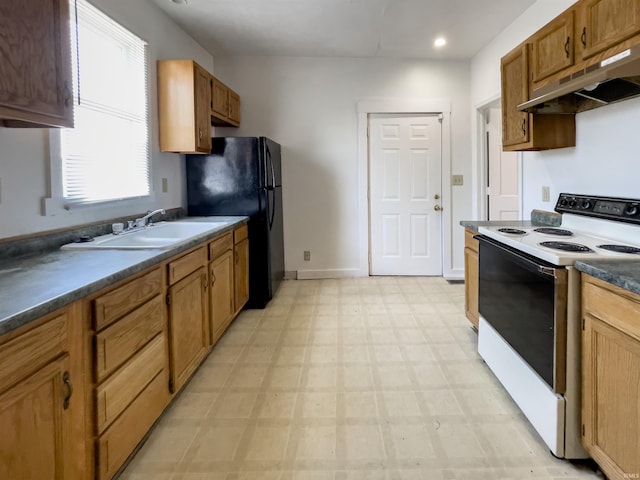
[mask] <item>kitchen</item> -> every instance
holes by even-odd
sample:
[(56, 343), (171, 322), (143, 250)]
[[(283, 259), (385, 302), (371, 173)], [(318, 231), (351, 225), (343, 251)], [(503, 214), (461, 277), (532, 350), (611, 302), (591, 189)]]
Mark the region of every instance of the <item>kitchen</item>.
[[(476, 185), (480, 167), (475, 109), (500, 95), (499, 57), (574, 2), (538, 1), (469, 61), (420, 61), (416, 60), (267, 57), (253, 58), (213, 58), (157, 10), (136, 2), (95, 2), (149, 41), (156, 58), (192, 58), (223, 79), (242, 95), (242, 127), (238, 130), (216, 129), (216, 135), (261, 134), (277, 139), (295, 160), (283, 172), (285, 185), (285, 237), (287, 246), (286, 269), (302, 278), (349, 277), (367, 270), (361, 225), (363, 220), (362, 196), (358, 188), (360, 173), (356, 162), (358, 142), (354, 105), (363, 98), (451, 98), (451, 172), (465, 176), (464, 186), (451, 186), (448, 206), (450, 253), (445, 256), (444, 275), (450, 278), (463, 277), (463, 234), (458, 221), (478, 217), (481, 211), (480, 192)], [(550, 186), (552, 202), (561, 191), (589, 192), (594, 194), (638, 197), (633, 178), (639, 167), (630, 161), (638, 147), (634, 127), (637, 121), (638, 99), (577, 115), (577, 147), (523, 155), (523, 213), (535, 208), (549, 210), (554, 204), (540, 200), (540, 186)], [(114, 210), (102, 215), (80, 212), (41, 216), (41, 200), (48, 195), (48, 131), (1, 129), (0, 134), (1, 153), (0, 236), (7, 238), (132, 213), (129, 209)], [(154, 151), (155, 206), (177, 206), (185, 204), (180, 163), (174, 155)], [(303, 261), (303, 249), (312, 251), (310, 263)], [(168, 192), (161, 192), (160, 179), (168, 179)], [(157, 135), (156, 116), (152, 114), (152, 138)], [(155, 98), (155, 86), (151, 83), (151, 98)], [(389, 79), (388, 71), (400, 72)]]

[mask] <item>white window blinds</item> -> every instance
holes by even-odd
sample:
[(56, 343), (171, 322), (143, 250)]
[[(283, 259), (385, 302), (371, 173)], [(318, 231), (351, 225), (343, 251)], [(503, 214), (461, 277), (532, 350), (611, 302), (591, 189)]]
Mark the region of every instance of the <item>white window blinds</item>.
[(72, 47), (74, 54), (74, 66), (75, 128), (61, 131), (61, 144), (63, 195), (66, 204), (81, 204), (102, 202), (146, 196), (150, 194), (150, 154), (149, 147), (147, 46), (145, 42), (89, 4), (86, 0), (77, 0), (77, 40)]

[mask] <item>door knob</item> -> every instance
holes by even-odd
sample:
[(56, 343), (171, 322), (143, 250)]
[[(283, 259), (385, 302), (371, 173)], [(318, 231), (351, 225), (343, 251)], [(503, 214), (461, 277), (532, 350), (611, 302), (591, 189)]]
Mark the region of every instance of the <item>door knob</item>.
[(441, 206), (436, 204), (434, 207), (434, 210), (437, 211), (441, 211), (442, 209), (442, 207)]

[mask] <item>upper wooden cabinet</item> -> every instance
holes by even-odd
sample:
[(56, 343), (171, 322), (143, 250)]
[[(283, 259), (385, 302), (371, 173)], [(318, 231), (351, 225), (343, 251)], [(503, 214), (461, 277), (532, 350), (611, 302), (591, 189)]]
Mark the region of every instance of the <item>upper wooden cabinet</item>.
[(208, 72), (192, 60), (160, 60), (157, 65), (158, 73), (158, 97), (160, 149), (164, 151), (186, 153), (209, 153), (211, 149), (211, 131), (210, 110), (211, 100), (210, 77)]
[(640, 0), (584, 0), (578, 4), (579, 8), (580, 22), (576, 33), (579, 38), (579, 47), (582, 53), (581, 58), (587, 59), (621, 43), (640, 33)]
[(532, 52), (531, 70), (532, 80), (534, 84), (564, 69), (571, 67), (574, 63), (574, 18), (575, 14), (574, 10), (568, 10), (548, 24), (531, 38)]
[(229, 126), (239, 126), (240, 122), (240, 96), (215, 77), (211, 77), (211, 84), (212, 98), (211, 109), (212, 121), (214, 125)]
[(519, 111), (517, 106), (529, 99), (529, 57), (530, 45), (525, 43), (513, 50), (501, 59), (502, 103), (503, 138), (503, 151), (516, 151), (539, 150), (575, 146), (575, 115), (536, 115)]
[(0, 125), (21, 127), (28, 126), (73, 127), (73, 115), (72, 74), (70, 56), (70, 39), (69, 32), (70, 20), (68, 0), (31, 0), (27, 2), (19, 0), (3, 0), (0, 4), (0, 63), (2, 70), (0, 77)]

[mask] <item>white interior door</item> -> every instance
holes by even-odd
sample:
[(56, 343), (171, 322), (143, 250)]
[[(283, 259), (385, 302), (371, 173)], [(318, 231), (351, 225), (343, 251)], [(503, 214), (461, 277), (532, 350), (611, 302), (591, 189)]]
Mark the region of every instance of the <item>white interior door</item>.
[(501, 109), (491, 108), (487, 113), (487, 130), (488, 178), (488, 186), (487, 191), (489, 220), (520, 220), (520, 197), (518, 152), (502, 152)]
[(372, 114), (369, 118), (369, 199), (370, 221), (370, 275), (418, 275), (433, 276), (442, 275), (442, 255), (441, 164), (442, 140), (440, 115), (401, 114)]

